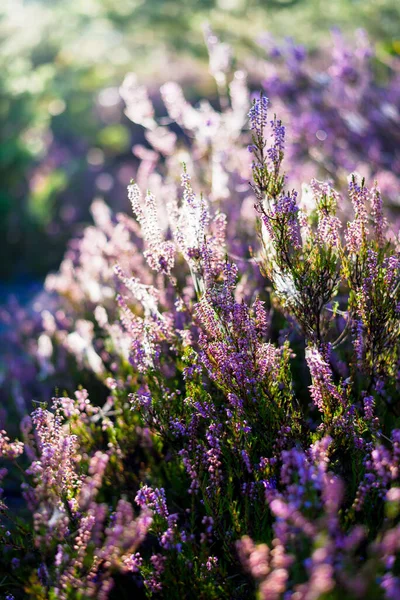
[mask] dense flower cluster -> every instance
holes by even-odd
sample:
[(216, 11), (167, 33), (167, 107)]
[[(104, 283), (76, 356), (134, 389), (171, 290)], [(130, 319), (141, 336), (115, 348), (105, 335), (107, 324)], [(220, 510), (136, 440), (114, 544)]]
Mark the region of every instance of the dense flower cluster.
[[(58, 311), (43, 313), (42, 368), (57, 372), (59, 356), (75, 361), (81, 371), (91, 372), (98, 401), (80, 387), (72, 398), (60, 393), (49, 408), (40, 404), (21, 424), (22, 443), (0, 432), (0, 451), (10, 473), (0, 470), (0, 478), (21, 479), (26, 514), (16, 518), (12, 500), (3, 492), (0, 505), (3, 585), (9, 597), (49, 599), (118, 598), (131, 595), (160, 598), (319, 600), (329, 597), (397, 599), (400, 587), (400, 412), (399, 407), (400, 245), (385, 219), (378, 184), (370, 188), (356, 172), (349, 177), (347, 202), (331, 183), (314, 180), (301, 193), (287, 188), (283, 168), (286, 129), (270, 112), (268, 99), (261, 95), (250, 104), (243, 72), (235, 73), (229, 85), (230, 55), (208, 30), (211, 64), (225, 110), (219, 113), (207, 103), (193, 109), (176, 84), (166, 84), (161, 92), (170, 115), (192, 139), (190, 151), (179, 148), (178, 138), (157, 121), (145, 89), (131, 75), (121, 88), (129, 116), (144, 127), (155, 153), (144, 152), (137, 179), (127, 188), (136, 219), (112, 212), (99, 200), (93, 205), (94, 224), (72, 243), (58, 274), (47, 277), (46, 287), (59, 295)], [(229, 152), (230, 145), (244, 143), (238, 153)], [(254, 217), (244, 218), (251, 204)], [(142, 183), (152, 190), (142, 195)]]
[[(118, 448), (110, 441), (105, 449), (83, 454), (83, 447), (77, 432), (88, 428), (97, 417), (102, 421), (107, 437), (112, 438), (113, 425), (104, 419), (99, 409), (91, 404), (86, 390), (78, 390), (74, 400), (66, 397), (54, 399), (50, 411), (41, 406), (21, 423), (24, 442), (11, 442), (2, 434), (2, 454), (14, 462), (25, 451), (28, 468), (19, 467), (24, 475), (22, 494), (32, 517), (32, 524), (13, 519), (5, 504), (2, 508), (4, 523), (0, 531), (3, 555), (15, 573), (14, 585), (31, 597), (72, 598), (84, 587), (84, 598), (107, 598), (113, 586), (112, 572), (136, 572), (131, 560), (132, 554), (143, 541), (152, 522), (149, 510), (143, 510), (136, 518), (133, 506), (121, 496), (118, 500), (113, 494), (113, 505), (98, 497), (104, 493), (108, 468), (115, 458)], [(33, 558), (37, 563), (38, 568), (31, 572), (30, 565)], [(6, 531), (5, 524), (11, 529)], [(73, 428), (77, 433), (70, 433)]]

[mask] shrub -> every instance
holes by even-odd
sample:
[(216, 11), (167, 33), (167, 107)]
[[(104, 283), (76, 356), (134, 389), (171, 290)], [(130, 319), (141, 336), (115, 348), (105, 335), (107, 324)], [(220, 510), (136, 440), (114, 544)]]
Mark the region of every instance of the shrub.
[[(136, 221), (124, 215), (113, 216), (101, 202), (94, 205), (96, 223), (69, 252), (58, 274), (46, 283), (63, 296), (65, 314), (45, 315), (46, 336), (74, 354), (79, 365), (93, 371), (108, 390), (105, 405), (92, 404), (85, 389), (78, 389), (74, 399), (59, 395), (48, 409), (41, 405), (22, 424), (23, 442), (12, 442), (4, 431), (0, 438), (1, 455), (11, 464), (10, 476), (22, 475), (26, 514), (19, 515), (2, 500), (2, 569), (8, 598), (121, 598), (133, 593), (166, 598), (305, 598), (398, 598), (399, 589), (399, 479), (400, 437), (398, 395), (400, 263), (398, 240), (388, 228), (377, 183), (370, 189), (356, 173), (350, 176), (347, 193), (354, 213), (347, 225), (342, 218), (343, 197), (328, 183), (313, 180), (308, 191), (308, 208), (299, 208), (297, 191), (288, 189), (282, 169), (286, 129), (269, 111), (267, 97), (256, 98), (249, 112), (252, 185), (244, 194), (254, 203), (256, 220), (244, 222), (242, 208), (233, 206), (244, 184), (238, 177), (243, 153), (237, 154), (224, 189), (234, 191), (228, 197), (215, 188), (210, 200), (194, 191), (202, 180), (201, 171), (192, 185), (190, 161), (182, 168), (180, 190), (173, 174), (179, 157), (165, 131), (157, 131), (145, 94), (128, 81), (129, 94), (135, 94), (136, 116), (147, 120), (158, 144), (167, 142), (168, 178), (152, 177), (158, 198), (132, 181), (128, 191)], [(221, 135), (228, 119), (237, 122), (237, 139), (241, 134), (246, 97), (239, 74), (231, 108), (219, 124), (208, 105), (196, 111), (186, 104), (177, 86), (164, 89), (166, 101), (178, 119), (191, 119), (200, 136), (191, 157), (195, 163), (197, 151), (211, 154), (218, 174), (231, 138)], [(206, 131), (218, 124), (220, 136), (211, 144)], [(253, 222), (259, 236), (249, 237)]]

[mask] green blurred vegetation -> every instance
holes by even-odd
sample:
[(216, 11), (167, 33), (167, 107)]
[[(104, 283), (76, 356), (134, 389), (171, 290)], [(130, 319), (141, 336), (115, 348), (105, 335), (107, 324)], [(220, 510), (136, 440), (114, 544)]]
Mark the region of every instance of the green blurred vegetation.
[[(400, 2), (392, 0), (215, 0), (123, 0), (3, 0), (0, 7), (0, 250), (1, 256), (0, 277), (9, 278), (18, 273), (38, 277), (57, 266), (71, 231), (70, 222), (87, 218), (87, 206), (96, 189), (88, 174), (88, 154), (92, 148), (102, 158), (97, 161), (106, 171), (122, 160), (129, 161), (132, 130), (118, 111), (98, 110), (98, 95), (103, 89), (111, 90), (120, 84), (126, 72), (133, 70), (154, 89), (165, 79), (184, 78), (197, 82), (198, 93), (208, 93), (212, 84), (207, 78), (207, 57), (202, 32), (202, 23), (207, 20), (224, 41), (231, 43), (241, 59), (253, 53), (263, 55), (256, 43), (260, 34), (268, 30), (278, 37), (290, 36), (312, 48), (329, 42), (328, 31), (334, 25), (347, 32), (363, 26), (376, 42), (381, 53), (400, 53)], [(112, 187), (106, 200), (113, 202), (121, 192)]]

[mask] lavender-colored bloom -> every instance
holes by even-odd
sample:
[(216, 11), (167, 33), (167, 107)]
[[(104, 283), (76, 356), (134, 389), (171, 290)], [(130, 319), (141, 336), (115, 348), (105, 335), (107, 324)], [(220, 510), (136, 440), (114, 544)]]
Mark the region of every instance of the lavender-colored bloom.
[(280, 120), (277, 120), (275, 115), (273, 122), (272, 120), (270, 124), (271, 126), (272, 145), (267, 151), (267, 155), (276, 173), (278, 173), (283, 157), (284, 150), (285, 144), (285, 128)]
[(312, 384), (310, 387), (310, 393), (315, 404), (321, 412), (330, 411), (333, 404), (338, 403), (346, 406), (346, 400), (343, 393), (339, 391), (338, 387), (334, 384), (331, 370), (327, 362), (319, 350), (314, 347), (309, 347), (307, 350), (306, 358), (312, 379)]
[(251, 108), (248, 115), (250, 122), (250, 126), (255, 135), (261, 138), (263, 135), (264, 130), (267, 125), (268, 121), (268, 107), (269, 103), (268, 98), (262, 95), (259, 99), (255, 99)]
[(145, 198), (144, 206), (141, 205), (141, 194), (138, 186), (132, 183), (128, 188), (128, 196), (131, 202), (133, 211), (142, 228), (144, 240), (147, 242), (148, 248), (144, 253), (150, 267), (169, 276), (174, 265), (175, 249), (173, 242), (164, 240), (161, 232), (155, 196), (148, 191)]
[(166, 503), (165, 492), (163, 488), (157, 489), (153, 489), (148, 486), (143, 486), (139, 491), (136, 496), (135, 501), (138, 505), (142, 507), (146, 507), (150, 509), (159, 515), (163, 517), (167, 518), (169, 514)]

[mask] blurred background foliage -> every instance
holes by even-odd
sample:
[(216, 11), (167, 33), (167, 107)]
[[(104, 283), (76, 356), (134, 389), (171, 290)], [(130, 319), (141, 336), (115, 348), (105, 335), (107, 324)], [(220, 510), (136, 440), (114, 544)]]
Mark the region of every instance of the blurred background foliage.
[(100, 195), (115, 208), (129, 210), (124, 189), (137, 168), (131, 149), (142, 133), (124, 117), (117, 89), (127, 71), (133, 71), (155, 92), (164, 80), (177, 79), (184, 83), (186, 96), (193, 100), (202, 95), (211, 96), (216, 92), (207, 71), (207, 53), (202, 34), (202, 24), (207, 20), (223, 40), (231, 44), (242, 62), (249, 56), (263, 56), (263, 50), (256, 42), (264, 32), (272, 32), (277, 38), (291, 36), (311, 49), (330, 44), (329, 29), (337, 25), (346, 34), (362, 26), (374, 42), (381, 57), (400, 53), (400, 2), (392, 0), (183, 0), (20, 0), (4, 0), (0, 5), (0, 251), (0, 277), (3, 294), (12, 286), (39, 280), (50, 270), (58, 266), (68, 239), (88, 217), (88, 207), (94, 196)]

